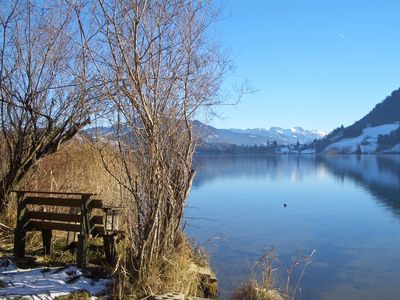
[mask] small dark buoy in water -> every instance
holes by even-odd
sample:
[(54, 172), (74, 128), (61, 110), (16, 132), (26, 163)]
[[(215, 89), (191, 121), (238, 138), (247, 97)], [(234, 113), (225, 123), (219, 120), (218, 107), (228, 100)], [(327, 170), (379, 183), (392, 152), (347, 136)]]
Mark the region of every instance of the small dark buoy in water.
[(286, 203), (282, 206), (287, 207), (287, 204)]

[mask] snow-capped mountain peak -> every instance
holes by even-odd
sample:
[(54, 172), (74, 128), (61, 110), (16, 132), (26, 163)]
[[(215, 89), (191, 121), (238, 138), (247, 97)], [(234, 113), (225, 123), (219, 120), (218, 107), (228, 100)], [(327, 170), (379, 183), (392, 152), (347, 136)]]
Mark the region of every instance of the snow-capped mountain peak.
[[(209, 126), (203, 125), (203, 129), (200, 129), (202, 139), (207, 142), (212, 144), (223, 143), (241, 145), (265, 145), (275, 141), (279, 144), (284, 145), (295, 144), (298, 142), (304, 144), (323, 137), (325, 133), (318, 130), (306, 130), (301, 127), (294, 127), (289, 129), (285, 129), (280, 127), (270, 127), (269, 129), (263, 128), (233, 129), (235, 128), (227, 129), (219, 129)], [(198, 120), (195, 124), (201, 124)]]

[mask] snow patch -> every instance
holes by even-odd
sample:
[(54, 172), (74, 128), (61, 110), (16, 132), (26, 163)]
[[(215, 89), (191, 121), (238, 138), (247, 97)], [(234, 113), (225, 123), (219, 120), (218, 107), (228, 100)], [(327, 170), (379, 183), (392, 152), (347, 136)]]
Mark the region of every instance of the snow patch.
[(327, 135), (328, 133), (324, 131), (320, 130), (316, 130), (314, 129), (310, 131), (310, 132), (315, 134), (321, 137), (323, 137)]
[(360, 149), (362, 153), (375, 153), (377, 148), (377, 141), (379, 135), (389, 135), (392, 131), (397, 130), (400, 126), (400, 125), (396, 123), (394, 124), (386, 124), (374, 127), (365, 128), (360, 136), (352, 138), (345, 138), (338, 141), (326, 147), (323, 152), (355, 153)]
[(92, 295), (97, 295), (106, 292), (107, 286), (113, 281), (109, 279), (102, 279), (96, 280), (84, 277), (79, 269), (74, 266), (70, 266), (63, 268), (45, 268), (23, 269), (18, 269), (14, 264), (7, 260), (2, 260), (0, 268), (0, 282), (6, 287), (0, 288), (0, 299), (8, 298), (39, 299), (54, 299), (55, 297), (67, 295), (79, 291), (86, 291)]

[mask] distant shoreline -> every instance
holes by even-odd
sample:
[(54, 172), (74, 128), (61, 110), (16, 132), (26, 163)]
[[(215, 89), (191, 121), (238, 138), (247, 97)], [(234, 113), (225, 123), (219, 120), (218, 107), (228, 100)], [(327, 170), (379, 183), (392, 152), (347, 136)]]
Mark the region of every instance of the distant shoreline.
[(327, 156), (331, 157), (338, 156), (396, 156), (400, 155), (400, 153), (363, 153), (359, 154), (355, 153), (268, 153), (262, 154), (240, 153), (226, 153), (204, 154), (197, 154), (196, 152), (195, 157), (214, 157), (223, 156), (227, 157), (232, 156), (252, 156), (256, 157), (265, 156), (316, 156)]

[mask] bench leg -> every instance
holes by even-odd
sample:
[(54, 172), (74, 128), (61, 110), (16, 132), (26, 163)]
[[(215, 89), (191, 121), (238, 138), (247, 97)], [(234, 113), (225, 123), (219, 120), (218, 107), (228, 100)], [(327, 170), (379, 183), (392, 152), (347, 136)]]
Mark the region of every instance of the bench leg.
[(18, 229), (14, 231), (14, 249), (13, 251), (15, 256), (18, 257), (24, 257), (25, 255), (25, 242), (26, 232), (22, 230), (18, 230)]
[(104, 251), (105, 253), (106, 261), (111, 264), (114, 261), (115, 257), (115, 243), (114, 236), (112, 235), (106, 235), (104, 236), (103, 237)]
[(68, 250), (72, 250), (72, 249), (76, 248), (76, 233), (74, 232), (68, 231), (67, 234), (67, 248)]
[(87, 266), (88, 262), (88, 237), (87, 235), (78, 234), (78, 238), (77, 257), (77, 264), (79, 268), (84, 268)]
[(51, 248), (52, 230), (43, 230), (41, 231), (42, 235), (43, 246), (45, 255), (49, 255), (51, 252)]

